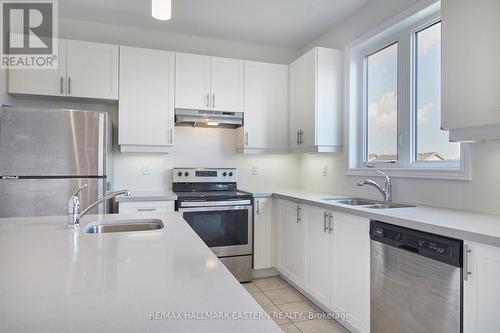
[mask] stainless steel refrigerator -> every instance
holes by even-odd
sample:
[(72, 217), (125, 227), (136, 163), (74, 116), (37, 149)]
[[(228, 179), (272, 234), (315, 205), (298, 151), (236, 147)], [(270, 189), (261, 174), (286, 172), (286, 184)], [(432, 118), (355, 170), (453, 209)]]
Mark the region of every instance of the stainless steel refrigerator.
[[(0, 217), (35, 216), (47, 216), (66, 215), (68, 201), (72, 193), (84, 184), (88, 184), (88, 188), (81, 193), (81, 203), (83, 208), (106, 193), (110, 167), (111, 141), (111, 127), (105, 112), (47, 109), (34, 109), (10, 107), (2, 107), (0, 115)], [(94, 212), (106, 212), (106, 206), (100, 205)]]

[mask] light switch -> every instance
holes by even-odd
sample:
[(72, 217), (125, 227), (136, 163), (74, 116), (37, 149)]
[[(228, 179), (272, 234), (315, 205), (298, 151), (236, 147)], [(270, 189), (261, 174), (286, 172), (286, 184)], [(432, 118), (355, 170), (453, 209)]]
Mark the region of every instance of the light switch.
[(146, 162), (145, 161), (142, 165), (142, 175), (151, 175), (151, 173), (150, 164)]
[(254, 175), (258, 175), (259, 173), (259, 169), (260, 169), (258, 165), (256, 164), (252, 164), (252, 174)]

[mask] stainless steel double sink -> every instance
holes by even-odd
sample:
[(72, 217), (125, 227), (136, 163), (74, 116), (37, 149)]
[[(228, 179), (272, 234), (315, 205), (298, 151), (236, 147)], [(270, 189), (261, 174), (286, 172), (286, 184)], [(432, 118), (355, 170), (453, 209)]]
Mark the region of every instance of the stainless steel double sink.
[(341, 204), (353, 206), (359, 206), (363, 208), (376, 209), (381, 209), (402, 208), (406, 208), (417, 207), (415, 206), (406, 204), (390, 202), (382, 202), (373, 200), (358, 198), (327, 198), (323, 201), (330, 201), (335, 202)]
[(107, 220), (95, 222), (90, 223), (84, 227), (82, 231), (86, 233), (95, 234), (105, 233), (124, 232), (141, 231), (145, 231), (156, 230), (164, 228), (163, 222), (159, 219), (132, 219), (128, 220)]

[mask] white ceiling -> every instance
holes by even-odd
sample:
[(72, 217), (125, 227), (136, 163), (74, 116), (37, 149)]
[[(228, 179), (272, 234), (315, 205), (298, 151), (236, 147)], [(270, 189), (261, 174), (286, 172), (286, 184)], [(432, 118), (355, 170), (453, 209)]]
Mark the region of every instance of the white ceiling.
[(151, 0), (63, 0), (58, 2), (61, 17), (146, 29), (180, 33), (245, 42), (292, 48), (302, 48), (369, 0), (172, 0), (172, 19), (168, 21), (158, 21), (151, 17)]

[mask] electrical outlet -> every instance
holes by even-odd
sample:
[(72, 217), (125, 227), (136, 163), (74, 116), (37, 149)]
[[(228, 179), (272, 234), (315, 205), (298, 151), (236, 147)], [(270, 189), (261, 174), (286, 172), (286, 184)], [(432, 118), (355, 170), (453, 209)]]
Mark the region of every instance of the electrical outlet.
[(322, 167), (321, 174), (323, 177), (326, 177), (328, 173), (328, 170), (327, 163), (323, 163)]
[(260, 169), (258, 165), (256, 164), (252, 164), (252, 174), (254, 175), (258, 175), (259, 173), (259, 169)]
[(149, 163), (145, 162), (142, 165), (142, 175), (151, 175), (151, 169)]

